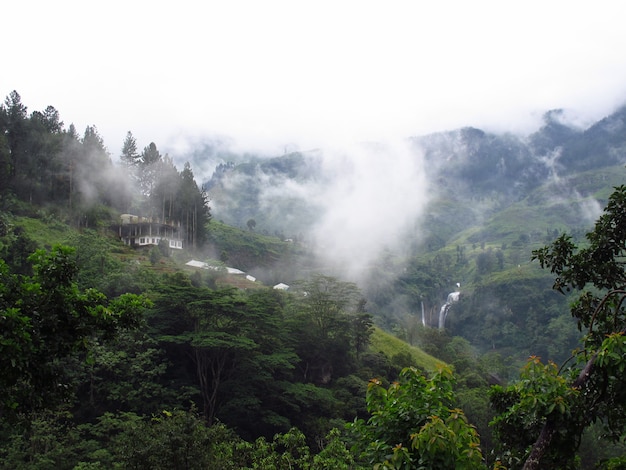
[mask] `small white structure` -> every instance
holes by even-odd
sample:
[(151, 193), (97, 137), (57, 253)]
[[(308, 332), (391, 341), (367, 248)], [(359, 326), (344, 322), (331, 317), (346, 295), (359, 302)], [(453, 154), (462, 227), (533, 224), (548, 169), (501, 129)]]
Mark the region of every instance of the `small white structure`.
[(226, 270), (228, 274), (240, 275), (244, 275), (245, 273), (245, 272), (235, 268), (230, 267), (226, 267)]
[(282, 290), (288, 290), (289, 288), (289, 286), (283, 283), (280, 283), (273, 286), (273, 289)]
[(208, 267), (207, 263), (195, 260), (191, 260), (185, 264), (188, 266), (205, 269), (208, 269)]
[(252, 276), (248, 275), (243, 271), (236, 268), (220, 266), (211, 265), (205, 262), (195, 260), (191, 260), (186, 263), (187, 266), (204, 269), (218, 271), (222, 271), (232, 275), (245, 275), (248, 280), (254, 282), (257, 280)]

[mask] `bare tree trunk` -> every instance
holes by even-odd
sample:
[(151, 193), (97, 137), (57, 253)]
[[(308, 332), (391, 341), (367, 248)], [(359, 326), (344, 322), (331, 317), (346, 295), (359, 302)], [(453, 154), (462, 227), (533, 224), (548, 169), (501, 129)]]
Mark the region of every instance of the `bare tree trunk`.
[(540, 462), (551, 443), (555, 433), (554, 422), (549, 418), (544, 425), (539, 436), (533, 445), (532, 450), (523, 467), (523, 470), (536, 470), (540, 468)]
[(73, 165), (72, 161), (70, 161), (69, 166), (69, 206), (70, 214), (72, 210), (72, 200), (73, 182), (72, 177), (73, 179), (73, 175), (72, 173), (73, 169)]
[(192, 230), (193, 238), (193, 245), (194, 249), (196, 248), (196, 244), (197, 224), (197, 212), (196, 205), (194, 202), (194, 208), (192, 216), (193, 218), (193, 232)]

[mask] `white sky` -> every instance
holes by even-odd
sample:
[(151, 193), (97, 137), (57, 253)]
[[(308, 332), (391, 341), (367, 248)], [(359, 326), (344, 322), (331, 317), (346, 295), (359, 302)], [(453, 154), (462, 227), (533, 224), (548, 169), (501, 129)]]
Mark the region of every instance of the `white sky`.
[(568, 108), (585, 120), (601, 118), (626, 101), (626, 2), (620, 1), (495, 0), (331, 1), (224, 0), (220, 1), (38, 1), (6, 1), (1, 10), (2, 69), (0, 73), (0, 92), (3, 98), (16, 88), (30, 112), (54, 105), (67, 126), (73, 122), (81, 134), (86, 126), (95, 124), (112, 154), (117, 157), (128, 129), (133, 132), (141, 149), (153, 140), (161, 150), (184, 140), (185, 136), (224, 135), (235, 139), (243, 148), (279, 151), (289, 144), (305, 149), (338, 141), (375, 140), (387, 137), (417, 135), (469, 125), (490, 130), (530, 132), (547, 109)]

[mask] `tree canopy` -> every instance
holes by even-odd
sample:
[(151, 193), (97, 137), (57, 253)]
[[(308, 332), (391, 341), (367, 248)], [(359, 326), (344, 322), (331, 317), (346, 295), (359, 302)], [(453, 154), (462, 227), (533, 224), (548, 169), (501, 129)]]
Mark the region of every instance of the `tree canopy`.
[(73, 248), (57, 246), (48, 251), (38, 250), (29, 259), (33, 266), (33, 276), (11, 274), (6, 264), (0, 259), (0, 353), (4, 359), (0, 362), (0, 388), (2, 395), (0, 406), (0, 416), (8, 412), (22, 412), (52, 406), (65, 396), (71, 385), (60, 361), (82, 351), (88, 352), (94, 340), (111, 340), (121, 329), (136, 328), (141, 322), (143, 309), (148, 305), (147, 300), (134, 294), (125, 294), (115, 299), (108, 299), (95, 289), (79, 290), (75, 281), (77, 270), (76, 263), (72, 258)]

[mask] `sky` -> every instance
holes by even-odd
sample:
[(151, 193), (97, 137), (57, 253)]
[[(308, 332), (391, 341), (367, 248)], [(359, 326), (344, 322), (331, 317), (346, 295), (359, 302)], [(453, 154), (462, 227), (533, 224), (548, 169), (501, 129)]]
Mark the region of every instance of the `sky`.
[(285, 148), (306, 150), (344, 142), (378, 141), (472, 126), (487, 130), (527, 133), (537, 128), (544, 111), (564, 107), (582, 126), (607, 115), (626, 101), (626, 31), (624, 25), (625, 1), (464, 1), (275, 0), (171, 1), (54, 1), (20, 0), (3, 4), (0, 36), (3, 46), (0, 94), (17, 90), (30, 112), (51, 105), (58, 109), (67, 127), (72, 122), (81, 133), (87, 125), (96, 125), (113, 157), (119, 155), (127, 131), (134, 133), (140, 149), (154, 141), (160, 149), (189, 150), (190, 142), (209, 136), (228, 139), (237, 149), (282, 153)]

